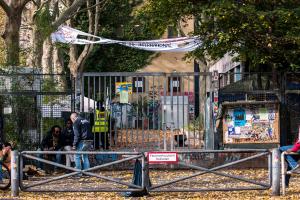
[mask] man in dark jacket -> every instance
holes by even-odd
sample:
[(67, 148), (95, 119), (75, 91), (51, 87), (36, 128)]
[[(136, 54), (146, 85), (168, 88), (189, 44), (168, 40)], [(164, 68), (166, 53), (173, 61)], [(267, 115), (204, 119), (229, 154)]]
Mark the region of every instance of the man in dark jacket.
[[(80, 116), (76, 113), (72, 113), (70, 117), (71, 121), (73, 122), (73, 126), (74, 136), (73, 145), (72, 149), (78, 151), (85, 151), (90, 149), (92, 143), (93, 137), (92, 132), (91, 134), (91, 129), (89, 121)], [(87, 154), (82, 155), (80, 154), (75, 154), (75, 165), (77, 169), (81, 169), (81, 158), (83, 158), (83, 169), (87, 169), (90, 168), (90, 165)]]

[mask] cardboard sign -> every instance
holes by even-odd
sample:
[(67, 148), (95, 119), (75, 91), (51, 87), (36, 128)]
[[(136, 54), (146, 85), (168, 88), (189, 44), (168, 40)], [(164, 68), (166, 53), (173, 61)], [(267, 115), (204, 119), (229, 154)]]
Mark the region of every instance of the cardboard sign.
[(174, 164), (178, 163), (178, 153), (176, 152), (148, 152), (148, 160), (149, 164)]

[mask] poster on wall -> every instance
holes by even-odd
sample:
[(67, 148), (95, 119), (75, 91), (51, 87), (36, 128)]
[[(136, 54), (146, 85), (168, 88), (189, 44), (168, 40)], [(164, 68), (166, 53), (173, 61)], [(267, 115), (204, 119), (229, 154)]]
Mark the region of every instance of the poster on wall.
[(223, 118), (223, 132), (224, 144), (229, 144), (252, 143), (279, 143), (279, 120), (278, 105), (273, 104), (265, 105), (254, 105), (248, 104), (241, 107), (232, 107), (228, 106), (225, 111)]
[(132, 83), (130, 82), (116, 82), (116, 94), (119, 95), (120, 95), (121, 92), (127, 92), (128, 94), (132, 94)]

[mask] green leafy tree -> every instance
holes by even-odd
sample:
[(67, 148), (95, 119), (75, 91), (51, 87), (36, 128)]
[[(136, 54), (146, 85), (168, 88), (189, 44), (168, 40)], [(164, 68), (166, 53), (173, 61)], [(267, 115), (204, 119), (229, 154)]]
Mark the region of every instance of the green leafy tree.
[[(105, 7), (101, 12), (99, 26), (100, 26), (98, 35), (108, 38), (124, 40), (138, 40), (158, 38), (160, 34), (155, 34), (149, 29), (145, 28), (140, 19), (134, 17), (133, 14), (134, 11), (143, 1), (137, 1), (117, 0), (108, 2)], [(135, 71), (148, 63), (149, 59), (153, 52), (144, 51), (122, 46), (115, 44), (116, 45), (109, 44), (111, 45), (96, 45), (87, 60), (85, 71)], [(77, 19), (76, 27), (82, 30), (87, 30), (88, 26), (88, 23), (86, 15), (80, 15)]]
[(170, 24), (176, 25), (179, 20), (185, 20), (192, 17), (196, 19), (194, 35), (198, 35), (203, 44), (191, 55), (201, 58), (205, 56), (214, 59), (221, 57), (227, 52), (233, 53), (238, 53), (237, 59), (244, 62), (253, 69), (257, 68), (260, 70), (281, 69), (285, 70), (298, 68), (300, 64), (300, 53), (299, 49), (300, 41), (300, 33), (299, 29), (300, 21), (300, 1), (294, 0), (279, 1), (267, 0), (262, 1), (246, 0), (215, 0), (211, 1), (193, 0), (149, 0), (141, 10), (139, 15), (146, 19), (149, 27), (159, 33), (163, 32)]

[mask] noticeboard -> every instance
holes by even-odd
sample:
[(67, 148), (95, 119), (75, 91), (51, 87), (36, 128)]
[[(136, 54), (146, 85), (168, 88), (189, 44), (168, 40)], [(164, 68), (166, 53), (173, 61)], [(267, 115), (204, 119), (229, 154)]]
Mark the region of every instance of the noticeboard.
[(279, 124), (279, 105), (274, 103), (275, 104), (247, 104), (240, 106), (230, 106), (226, 107), (223, 117), (223, 140), (224, 144), (238, 144), (249, 143), (247, 144), (256, 143), (280, 143)]

